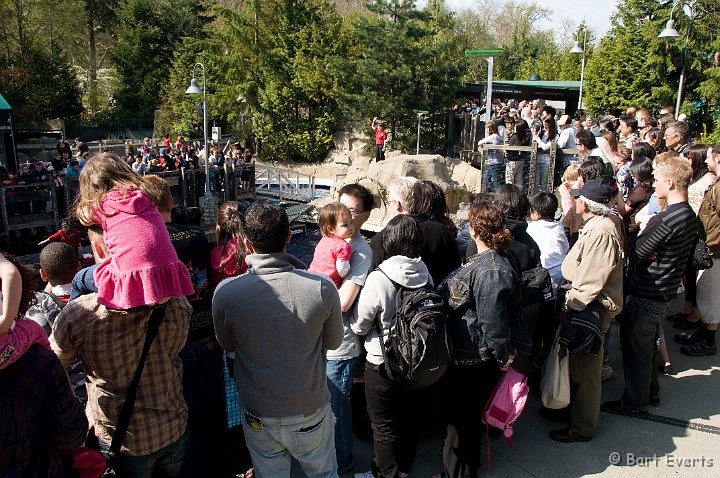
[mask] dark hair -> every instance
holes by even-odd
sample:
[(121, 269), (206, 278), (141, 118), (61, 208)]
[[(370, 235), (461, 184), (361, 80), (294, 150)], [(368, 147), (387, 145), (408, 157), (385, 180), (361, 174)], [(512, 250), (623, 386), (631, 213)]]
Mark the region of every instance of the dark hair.
[(651, 146), (654, 150), (656, 154), (664, 152), (667, 150), (665, 143), (663, 132), (660, 128), (653, 127), (646, 132), (645, 137), (645, 141), (653, 140), (655, 142), (655, 146)]
[(245, 208), (242, 203), (235, 201), (227, 201), (219, 207), (216, 227), (215, 232), (217, 246), (223, 245), (223, 249), (221, 255), (221, 263), (226, 263), (228, 249), (227, 245), (232, 238), (236, 238), (235, 258), (237, 271), (241, 271), (243, 262), (247, 254), (244, 243), (245, 235), (244, 218), (245, 212)]
[(631, 175), (636, 179), (637, 186), (644, 186), (649, 189), (652, 185), (653, 179), (653, 168), (652, 159), (642, 156), (640, 157), (635, 157), (632, 163), (630, 170)]
[(602, 159), (596, 156), (589, 156), (580, 164), (579, 171), (579, 176), (586, 182), (594, 179), (598, 179), (607, 174), (607, 169)]
[(421, 230), (414, 219), (408, 215), (401, 214), (396, 216), (391, 220), (383, 231), (382, 240), (382, 246), (388, 257), (399, 255), (405, 256), (411, 258), (419, 257), (423, 241), (423, 235)]
[(548, 140), (550, 141), (554, 140), (558, 133), (557, 123), (554, 117), (548, 117), (544, 122), (548, 124), (549, 128), (550, 129), (547, 129)]
[(693, 175), (691, 183), (695, 182), (705, 175), (708, 170), (707, 165), (705, 162), (707, 155), (707, 151), (710, 146), (706, 144), (699, 143), (692, 146), (684, 153), (685, 156), (689, 161), (693, 171)]
[(499, 132), (497, 124), (493, 121), (492, 121), (487, 124), (487, 129), (489, 134), (496, 134)]
[(34, 275), (30, 268), (19, 262), (15, 256), (4, 252), (0, 253), (11, 263), (16, 267), (19, 272), (21, 279), (22, 290), (19, 304), (18, 315), (12, 319), (22, 319), (29, 307), (36, 303), (36, 298), (34, 293), (36, 280), (34, 279)]
[(512, 136), (516, 136), (517, 145), (529, 145), (532, 135), (529, 126), (526, 121), (522, 120), (517, 122), (515, 128), (515, 132)]
[(582, 130), (577, 133), (576, 138), (577, 142), (582, 145), (586, 148), (590, 150), (597, 148), (597, 142), (594, 135), (591, 131), (587, 130)]
[(71, 283), (79, 267), (77, 250), (68, 244), (63, 242), (51, 242), (42, 249), (39, 260), (42, 271), (47, 275), (49, 282), (53, 285), (59, 285)]
[(673, 114), (669, 113), (665, 113), (665, 114), (659, 116), (658, 119), (659, 127), (662, 129), (666, 129), (669, 123), (674, 122), (675, 120)]
[(281, 207), (266, 201), (260, 200), (253, 203), (248, 209), (245, 216), (245, 233), (248, 240), (252, 245), (256, 252), (261, 253), (275, 253), (284, 251), (286, 245), (288, 240), (289, 228), (289, 220), (286, 211)]
[(409, 196), (410, 199), (405, 204), (407, 212), (411, 214), (418, 214), (430, 217), (432, 214), (432, 210), (433, 192), (427, 182), (417, 180), (411, 186), (412, 193)]
[(633, 158), (642, 157), (646, 157), (652, 159), (654, 159), (657, 153), (657, 152), (649, 143), (645, 142), (639, 142), (634, 145), (632, 150), (632, 154)]
[(339, 203), (331, 203), (324, 206), (320, 211), (318, 217), (318, 224), (320, 231), (323, 236), (330, 236), (330, 227), (335, 228), (338, 223), (343, 220), (344, 217), (352, 218), (350, 211), (346, 206), (338, 202)]
[(533, 212), (537, 212), (543, 220), (554, 221), (558, 206), (558, 201), (555, 195), (547, 192), (540, 192), (529, 198), (530, 205)]
[(494, 197), (494, 201), (499, 207), (505, 216), (511, 219), (520, 220), (525, 220), (529, 214), (530, 210), (530, 204), (526, 194), (517, 186), (513, 184), (503, 184), (495, 192)]
[(634, 116), (622, 116), (618, 119), (627, 125), (631, 130), (634, 134), (636, 132), (638, 127), (638, 123)]
[(374, 205), (374, 198), (371, 192), (365, 187), (356, 183), (352, 183), (344, 186), (338, 191), (338, 198), (345, 194), (359, 200), (362, 204), (363, 211), (361, 212), (371, 211)]
[(499, 206), (486, 200), (482, 200), (476, 202), (472, 205), (468, 215), (469, 226), (476, 236), (481, 241), (488, 247), (500, 254), (506, 254), (508, 251), (511, 235), (509, 231), (505, 226), (505, 217)]
[(551, 106), (546, 104), (541, 108), (541, 112), (545, 112), (550, 116), (554, 118), (556, 116), (557, 112), (555, 108)]
[(602, 130), (611, 132), (616, 133), (616, 130), (614, 122), (612, 119), (604, 119), (599, 122), (600, 129)]
[(430, 215), (432, 219), (445, 225), (449, 228), (453, 236), (457, 235), (458, 231), (457, 227), (449, 216), (450, 212), (447, 203), (445, 194), (438, 184), (427, 180), (424, 180), (419, 182), (421, 182), (428, 186), (431, 194)]

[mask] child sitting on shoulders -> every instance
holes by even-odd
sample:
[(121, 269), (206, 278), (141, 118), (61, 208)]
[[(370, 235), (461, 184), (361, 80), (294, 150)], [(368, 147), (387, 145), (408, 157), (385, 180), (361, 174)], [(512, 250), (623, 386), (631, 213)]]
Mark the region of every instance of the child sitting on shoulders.
[(354, 233), (354, 227), (352, 221), (352, 216), (348, 208), (340, 203), (332, 203), (323, 207), (318, 218), (318, 223), (322, 237), (315, 250), (312, 262), (307, 271), (323, 274), (329, 277), (335, 284), (338, 289), (350, 269), (351, 248), (347, 241), (351, 239)]
[(531, 212), (530, 216), (532, 220), (528, 223), (527, 232), (536, 242), (541, 252), (541, 265), (550, 273), (553, 290), (555, 293), (564, 280), (561, 270), (561, 265), (569, 250), (569, 244), (562, 224), (554, 219), (558, 208), (558, 201), (554, 194), (544, 192), (540, 192), (530, 198)]
[[(173, 297), (183, 297), (193, 293), (193, 286), (185, 266), (178, 258), (163, 219), (156, 206), (158, 200), (147, 186), (144, 178), (133, 171), (130, 166), (115, 154), (104, 153), (89, 158), (80, 175), (80, 194), (75, 214), (84, 226), (100, 225), (109, 257), (92, 267), (92, 281), (87, 290), (72, 290), (72, 300), (83, 293), (98, 292), (97, 303), (109, 308), (122, 310), (164, 302)], [(88, 275), (86, 271), (80, 271), (79, 274)]]
[(76, 251), (72, 246), (63, 242), (54, 242), (44, 247), (40, 255), (40, 268), (39, 272), (41, 280), (48, 283), (43, 291), (35, 292), (36, 304), (29, 308), (24, 316), (38, 323), (50, 335), (54, 320), (70, 299), (71, 284), (75, 275), (80, 269)]

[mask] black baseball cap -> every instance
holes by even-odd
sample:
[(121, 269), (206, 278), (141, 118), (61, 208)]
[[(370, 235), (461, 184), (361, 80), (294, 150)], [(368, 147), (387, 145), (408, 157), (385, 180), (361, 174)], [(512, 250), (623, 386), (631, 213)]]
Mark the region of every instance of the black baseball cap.
[(580, 189), (571, 189), (570, 194), (576, 198), (582, 196), (592, 201), (602, 204), (609, 204), (612, 196), (612, 185), (613, 179), (608, 176), (603, 176), (603, 177), (587, 181)]

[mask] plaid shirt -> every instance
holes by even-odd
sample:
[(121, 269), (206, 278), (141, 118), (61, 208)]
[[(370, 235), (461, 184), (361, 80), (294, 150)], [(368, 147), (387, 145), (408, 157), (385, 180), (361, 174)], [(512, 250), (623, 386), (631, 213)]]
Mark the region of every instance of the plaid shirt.
[[(85, 364), (87, 377), (88, 412), (98, 438), (110, 445), (122, 405), (140, 357), (151, 312), (151, 308), (141, 307), (125, 311), (112, 310), (96, 303), (97, 294), (88, 294), (70, 302), (57, 317), (50, 340), (51, 345), (63, 364), (68, 365), (79, 355)], [(169, 300), (159, 333), (150, 349), (139, 386), (133, 414), (121, 452), (128, 455), (141, 456), (150, 454), (177, 441), (185, 430), (187, 421), (187, 409), (182, 393), (182, 364), (178, 354), (186, 341), (192, 308), (185, 298)]]
[(68, 378), (56, 356), (50, 351), (35, 344), (16, 362), (0, 371), (0, 460), (0, 475), (6, 478), (25, 476), (48, 476), (57, 471), (60, 465), (59, 445), (69, 450), (83, 445), (88, 426), (82, 407), (73, 394)]

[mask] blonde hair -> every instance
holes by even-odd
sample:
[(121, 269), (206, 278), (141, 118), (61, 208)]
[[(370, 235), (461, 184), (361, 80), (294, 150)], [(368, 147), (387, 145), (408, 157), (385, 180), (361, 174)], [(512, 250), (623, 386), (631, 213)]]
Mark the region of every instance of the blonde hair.
[(101, 153), (90, 158), (85, 164), (79, 175), (80, 189), (75, 208), (75, 216), (83, 225), (88, 226), (98, 223), (97, 216), (100, 211), (100, 203), (109, 192), (115, 190), (128, 194), (135, 190), (140, 190), (150, 198), (158, 206), (159, 200), (154, 191), (147, 187), (143, 177), (134, 172), (130, 166), (118, 156), (112, 153)]
[(571, 163), (565, 170), (562, 176), (563, 181), (567, 181), (572, 182), (576, 181), (579, 177), (579, 171), (580, 167), (578, 163)]
[(692, 179), (693, 173), (692, 168), (687, 161), (677, 156), (661, 158), (662, 154), (656, 158), (655, 175), (656, 178), (660, 176), (667, 179), (671, 179), (675, 184), (676, 188), (682, 192), (687, 193), (688, 187)]

